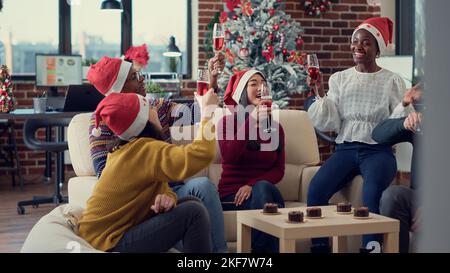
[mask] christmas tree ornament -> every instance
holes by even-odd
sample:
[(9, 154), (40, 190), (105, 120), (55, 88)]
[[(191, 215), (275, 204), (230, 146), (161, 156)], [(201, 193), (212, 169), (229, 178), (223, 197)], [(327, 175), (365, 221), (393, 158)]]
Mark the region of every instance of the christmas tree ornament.
[(278, 31), (279, 29), (279, 25), (277, 24), (276, 23), (273, 27), (274, 32), (275, 31)]
[(248, 57), (249, 53), (249, 49), (245, 47), (244, 47), (240, 49), (239, 52), (239, 56), (243, 58), (244, 58)]

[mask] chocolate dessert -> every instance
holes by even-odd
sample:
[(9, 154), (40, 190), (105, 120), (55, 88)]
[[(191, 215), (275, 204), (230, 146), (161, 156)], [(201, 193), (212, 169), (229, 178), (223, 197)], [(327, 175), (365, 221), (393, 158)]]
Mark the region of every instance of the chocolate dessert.
[(263, 212), (266, 213), (277, 213), (278, 211), (278, 204), (274, 203), (267, 203), (264, 205)]
[(304, 213), (301, 211), (290, 211), (288, 214), (288, 220), (291, 222), (303, 222), (304, 220)]
[(307, 217), (321, 217), (322, 215), (322, 213), (321, 208), (311, 207), (313, 208), (307, 208)]
[(337, 212), (339, 212), (346, 213), (351, 212), (352, 208), (352, 207), (350, 203), (346, 203), (342, 202), (343, 203), (338, 203), (337, 206)]
[(359, 207), (361, 208), (356, 208), (354, 211), (354, 216), (357, 217), (368, 217), (369, 215), (369, 209), (366, 207)]

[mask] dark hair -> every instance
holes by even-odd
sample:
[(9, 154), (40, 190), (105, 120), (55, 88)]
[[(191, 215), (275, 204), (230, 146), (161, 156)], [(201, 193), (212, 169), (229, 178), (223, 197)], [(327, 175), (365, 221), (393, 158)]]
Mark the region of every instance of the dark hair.
[[(146, 125), (142, 131), (136, 138), (151, 138), (159, 140), (163, 140), (162, 134), (161, 131), (156, 128), (151, 122), (147, 121)], [(116, 136), (115, 138), (116, 138), (111, 144), (107, 145), (107, 150), (111, 153), (117, 150), (122, 146), (127, 144), (130, 141), (123, 140)]]

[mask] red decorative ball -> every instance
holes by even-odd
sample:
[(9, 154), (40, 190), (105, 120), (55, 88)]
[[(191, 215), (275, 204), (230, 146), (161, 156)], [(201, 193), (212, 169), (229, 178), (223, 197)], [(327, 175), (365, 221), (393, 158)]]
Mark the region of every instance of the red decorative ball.
[(239, 56), (244, 58), (247, 57), (248, 57), (249, 53), (249, 49), (244, 47), (245, 48), (241, 48), (239, 51)]
[(273, 27), (274, 31), (278, 31), (279, 29), (279, 25), (277, 24), (276, 23)]
[(271, 52), (273, 51), (273, 46), (272, 45), (268, 45), (267, 48), (268, 51)]
[(233, 15), (232, 18), (233, 20), (237, 20), (238, 18), (238, 16), (237, 15)]
[(275, 14), (275, 9), (271, 8), (268, 10), (269, 15), (272, 16)]
[(285, 55), (289, 54), (288, 53), (288, 50), (285, 48), (282, 49), (282, 54)]
[(271, 33), (270, 34), (269, 32), (268, 39), (272, 41), (274, 38), (273, 34)]
[(242, 36), (238, 36), (237, 38), (237, 42), (242, 43), (243, 41), (243, 37)]
[(297, 49), (301, 49), (302, 45), (303, 47), (304, 41), (302, 38), (297, 38), (296, 41), (296, 47)]

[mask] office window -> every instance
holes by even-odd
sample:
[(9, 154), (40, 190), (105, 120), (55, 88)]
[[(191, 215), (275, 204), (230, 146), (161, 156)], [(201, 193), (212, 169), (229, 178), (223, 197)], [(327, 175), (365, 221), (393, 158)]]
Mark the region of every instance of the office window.
[(90, 0), (88, 1), (79, 1), (79, 4), (75, 5), (71, 5), (71, 27), (72, 53), (82, 55), (83, 59), (98, 59), (104, 56), (116, 57), (120, 57), (121, 31), (121, 13), (109, 10), (101, 10), (100, 8), (102, 0)]
[(190, 1), (186, 0), (166, 0), (162, 1), (132, 0), (132, 26), (133, 38), (132, 36), (133, 45), (140, 45), (146, 42), (150, 55), (150, 61), (145, 71), (152, 72), (170, 72), (169, 58), (162, 55), (166, 50), (169, 43), (169, 37), (174, 36), (176, 40), (176, 44), (182, 53), (181, 62), (178, 58), (178, 72), (180, 72), (180, 63), (182, 66), (184, 75), (187, 71), (188, 57), (187, 43), (188, 45), (188, 5)]
[(3, 3), (3, 9), (0, 13), (0, 63), (8, 65), (14, 75), (21, 75), (35, 73), (35, 53), (57, 53), (58, 49), (58, 0), (42, 0), (38, 1), (30, 0), (5, 0)]

